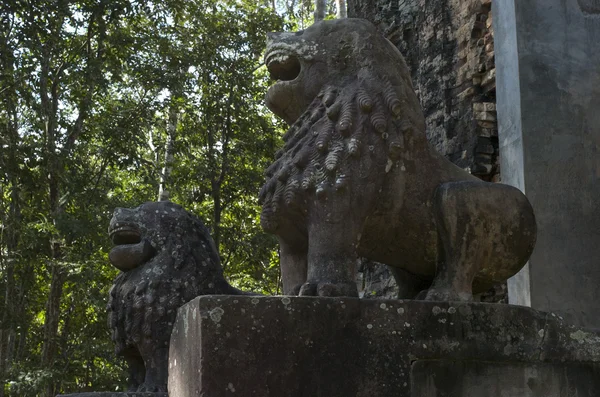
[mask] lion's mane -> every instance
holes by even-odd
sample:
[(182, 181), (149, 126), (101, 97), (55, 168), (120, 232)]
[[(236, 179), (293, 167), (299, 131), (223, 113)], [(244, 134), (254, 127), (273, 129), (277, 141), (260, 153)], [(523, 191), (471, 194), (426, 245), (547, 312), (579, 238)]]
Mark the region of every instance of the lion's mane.
[[(267, 179), (259, 194), (262, 205), (261, 223), (266, 232), (276, 232), (283, 210), (301, 215), (305, 213), (308, 200), (313, 194), (318, 197), (325, 194), (328, 188), (343, 191), (351, 177), (367, 177), (374, 164), (384, 168), (389, 160), (394, 161), (406, 145), (410, 145), (413, 134), (424, 133), (424, 125), (420, 106), (414, 94), (407, 67), (400, 56), (398, 67), (403, 73), (380, 71), (372, 64), (364, 65), (358, 76), (339, 76), (334, 83), (324, 87), (303, 114), (289, 129), (283, 137), (284, 145), (276, 154), (276, 159), (265, 172)], [(364, 171), (365, 175), (350, 175), (351, 169)], [(351, 167), (352, 162), (359, 163), (359, 167)]]

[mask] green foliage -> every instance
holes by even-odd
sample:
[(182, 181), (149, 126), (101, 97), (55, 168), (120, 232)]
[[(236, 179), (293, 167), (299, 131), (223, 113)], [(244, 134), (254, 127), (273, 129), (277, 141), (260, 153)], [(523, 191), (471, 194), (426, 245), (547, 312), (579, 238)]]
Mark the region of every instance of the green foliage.
[(311, 10), (290, 4), (282, 8), (269, 1), (232, 0), (150, 1), (99, 0), (4, 1), (0, 6), (0, 305), (0, 396), (52, 396), (61, 392), (123, 390), (124, 364), (114, 357), (105, 312), (108, 290), (117, 272), (106, 258), (111, 245), (105, 232), (114, 207), (131, 207), (156, 198), (160, 185), (167, 188), (172, 199), (202, 217), (213, 231), (228, 278), (239, 288), (273, 294), (279, 291), (278, 254), (274, 238), (261, 232), (257, 193), (263, 181), (262, 173), (278, 147), (283, 129), (261, 103), (269, 80), (261, 59), (267, 32), (306, 26)]
[[(159, 187), (168, 190), (171, 199), (199, 215), (211, 229), (220, 252), (224, 269), (231, 282), (240, 288), (270, 294), (279, 293), (278, 251), (275, 239), (261, 231), (257, 198), (264, 171), (280, 142), (284, 127), (262, 105), (269, 78), (261, 60), (267, 31), (303, 29), (313, 21), (313, 1), (277, 0), (165, 0), (161, 1), (115, 0), (58, 0), (8, 1), (0, 3), (0, 296), (0, 396), (53, 396), (62, 392), (123, 390), (124, 364), (114, 357), (105, 312), (108, 290), (117, 272), (106, 258), (111, 246), (105, 231), (115, 206), (133, 207), (158, 197)], [(327, 15), (334, 14), (331, 1)]]

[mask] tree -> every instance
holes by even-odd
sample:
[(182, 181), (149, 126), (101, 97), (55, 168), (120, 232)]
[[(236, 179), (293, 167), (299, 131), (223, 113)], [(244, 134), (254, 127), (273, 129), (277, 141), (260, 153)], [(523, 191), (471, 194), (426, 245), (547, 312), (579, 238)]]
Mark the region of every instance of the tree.
[(346, 0), (336, 0), (336, 6), (337, 12), (336, 16), (338, 19), (347, 18), (347, 9)]
[[(186, 92), (186, 106), (178, 134), (182, 144), (177, 151), (179, 159), (173, 169), (174, 184), (180, 187), (173, 198), (199, 212), (212, 228), (212, 235), (221, 252), (224, 268), (238, 286), (272, 292), (276, 291), (278, 273), (273, 258), (275, 240), (262, 234), (259, 224), (259, 210), (256, 197), (263, 179), (262, 172), (275, 151), (280, 133), (261, 101), (268, 81), (264, 68), (260, 68), (266, 33), (273, 30), (282, 30), (282, 21), (267, 7), (258, 7), (250, 2), (238, 2), (228, 6), (216, 1), (197, 4), (211, 12), (184, 24), (181, 34), (188, 39), (187, 47), (199, 49), (191, 52), (198, 56), (189, 62), (195, 66), (187, 76), (188, 86), (193, 88)], [(206, 45), (205, 37), (213, 37), (210, 47)], [(195, 15), (201, 15), (197, 9)]]
[(315, 15), (314, 17), (315, 21), (320, 21), (324, 19), (325, 19), (327, 2), (326, 0), (315, 0)]
[(271, 7), (284, 17), (287, 30), (294, 30), (303, 29), (309, 26), (316, 21), (324, 19), (330, 19), (335, 17), (339, 18), (343, 18), (347, 17), (347, 11), (346, 0), (272, 0)]
[(114, 206), (132, 206), (157, 197), (157, 191), (201, 215), (213, 229), (228, 275), (239, 287), (276, 293), (278, 283), (276, 242), (260, 230), (257, 192), (263, 180), (262, 172), (278, 146), (282, 128), (261, 104), (268, 78), (260, 60), (267, 31), (282, 29), (283, 17), (273, 12), (272, 2), (198, 0), (151, 2), (93, 0), (63, 1), (7, 2), (0, 4), (0, 104), (0, 294), (0, 396), (53, 395), (63, 391), (117, 390), (122, 367), (113, 357), (104, 314), (107, 292), (116, 273), (106, 258), (110, 245), (105, 230)]
[[(83, 221), (79, 211), (97, 188), (106, 171), (110, 151), (96, 152), (102, 131), (86, 123), (93, 114), (100, 99), (108, 94), (109, 76), (118, 74), (118, 44), (115, 40), (128, 7), (128, 2), (110, 1), (40, 1), (3, 3), (0, 13), (2, 24), (2, 108), (0, 112), (3, 134), (1, 157), (2, 230), (7, 230), (0, 237), (1, 290), (3, 294), (0, 340), (0, 395), (4, 395), (7, 377), (25, 393), (31, 395), (30, 387), (34, 387), (38, 395), (54, 396), (58, 390), (56, 371), (61, 371), (59, 346), (68, 334), (71, 313), (65, 313), (64, 299), (70, 295), (64, 289), (70, 288), (72, 275), (96, 253), (94, 247), (99, 241), (89, 241), (92, 245), (82, 257), (83, 241), (91, 235), (76, 228)], [(35, 376), (21, 376), (24, 364), (37, 369)]]

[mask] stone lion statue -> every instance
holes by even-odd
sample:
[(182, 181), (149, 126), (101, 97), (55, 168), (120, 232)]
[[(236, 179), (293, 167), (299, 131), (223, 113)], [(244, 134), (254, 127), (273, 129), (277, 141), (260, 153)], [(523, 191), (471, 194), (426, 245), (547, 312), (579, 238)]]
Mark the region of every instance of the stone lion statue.
[(536, 225), (533, 211), (526, 197), (515, 187), (483, 182), (451, 163), (427, 143), (424, 118), (405, 62), (398, 50), (367, 21), (358, 18), (317, 22), (306, 30), (293, 33), (273, 33), (269, 35), (265, 61), (272, 78), (278, 81), (267, 91), (267, 106), (291, 126), (283, 138), (285, 143), (266, 172), (267, 180), (260, 193), (262, 205), (261, 223), (265, 230), (278, 236), (281, 252), (281, 267), (284, 292), (291, 295), (356, 296), (355, 269), (358, 256), (390, 265), (402, 291), (401, 298), (413, 298), (423, 289), (422, 297), (431, 300), (471, 300), (473, 292), (481, 292), (517, 273), (530, 257), (536, 238)]
[(109, 323), (117, 355), (124, 356), (130, 369), (129, 391), (167, 392), (169, 340), (179, 307), (198, 296), (209, 294), (242, 294), (242, 292), (230, 286), (224, 278), (217, 249), (207, 229), (199, 219), (173, 202), (147, 202), (135, 209), (117, 208), (110, 222), (109, 233), (115, 246), (108, 255), (111, 263), (122, 271), (115, 280), (109, 296)]

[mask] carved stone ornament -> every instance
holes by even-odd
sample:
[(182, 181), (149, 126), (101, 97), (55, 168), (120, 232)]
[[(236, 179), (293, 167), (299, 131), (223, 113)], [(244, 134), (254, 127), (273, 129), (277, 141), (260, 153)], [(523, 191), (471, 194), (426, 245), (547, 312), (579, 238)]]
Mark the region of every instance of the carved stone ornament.
[(480, 292), (512, 276), (522, 268), (532, 252), (536, 237), (536, 225), (533, 211), (526, 197), (515, 187), (483, 182), (453, 164), (430, 147), (426, 138), (424, 118), (405, 62), (398, 50), (367, 21), (358, 18), (317, 22), (302, 32), (269, 34), (265, 62), (275, 83), (266, 94), (267, 107), (291, 125), (284, 138), (285, 143), (266, 172), (267, 180), (259, 195), (263, 206), (261, 220), (263, 228), (279, 237), (284, 293), (293, 295), (356, 296), (355, 269), (358, 256), (391, 265), (403, 290), (401, 298), (414, 298), (420, 290), (426, 290), (418, 296), (431, 300), (471, 300), (473, 292)]
[(110, 292), (108, 307), (109, 315), (109, 325), (117, 354), (125, 357), (130, 369), (129, 391), (141, 392), (167, 392), (169, 341), (178, 308), (197, 296), (211, 294), (242, 294), (238, 290), (230, 286), (224, 278), (218, 252), (208, 230), (198, 218), (174, 203), (164, 201), (146, 203), (134, 209), (117, 208), (110, 223), (109, 233), (115, 245), (109, 255), (112, 264), (123, 271), (117, 277)]

